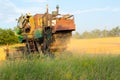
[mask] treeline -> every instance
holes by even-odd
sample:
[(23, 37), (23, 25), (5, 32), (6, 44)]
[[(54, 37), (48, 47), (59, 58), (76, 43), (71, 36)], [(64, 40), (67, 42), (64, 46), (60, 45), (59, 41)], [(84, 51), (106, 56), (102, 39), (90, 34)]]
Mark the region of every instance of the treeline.
[(81, 39), (92, 38), (97, 38), (110, 37), (119, 37), (120, 35), (120, 30), (119, 26), (116, 27), (110, 30), (105, 30), (107, 29), (101, 30), (97, 29), (90, 31), (91, 32), (86, 31), (81, 34), (78, 32), (77, 31), (74, 35), (73, 33), (73, 38)]
[(13, 30), (11, 29), (4, 29), (0, 28), (0, 45), (12, 44), (17, 43), (18, 43), (18, 39), (16, 35), (15, 37), (15, 34)]

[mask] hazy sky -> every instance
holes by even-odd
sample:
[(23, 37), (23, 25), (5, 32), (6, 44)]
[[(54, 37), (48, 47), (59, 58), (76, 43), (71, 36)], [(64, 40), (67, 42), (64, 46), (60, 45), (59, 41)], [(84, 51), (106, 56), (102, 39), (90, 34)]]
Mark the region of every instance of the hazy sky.
[(17, 25), (15, 19), (19, 17), (21, 14), (25, 14), (25, 13), (29, 12), (34, 15), (34, 14), (39, 13), (43, 13), (45, 12), (46, 4), (48, 4), (49, 8), (50, 11), (55, 10), (56, 5), (59, 5), (60, 9), (60, 13), (69, 13), (74, 15), (75, 17), (75, 21), (78, 33), (79, 32), (90, 31), (94, 29), (102, 29), (100, 30), (107, 28), (105, 29), (110, 29), (117, 26), (120, 26), (120, 0), (0, 0), (0, 28), (12, 28)]

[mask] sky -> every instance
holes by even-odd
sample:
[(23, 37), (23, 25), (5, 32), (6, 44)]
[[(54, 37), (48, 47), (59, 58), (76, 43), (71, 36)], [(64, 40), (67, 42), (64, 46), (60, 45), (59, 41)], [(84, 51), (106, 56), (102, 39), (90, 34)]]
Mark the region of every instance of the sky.
[(60, 14), (73, 14), (75, 19), (76, 29), (77, 32), (81, 33), (85, 31), (90, 31), (96, 29), (101, 29), (99, 30), (107, 29), (109, 30), (117, 26), (120, 26), (120, 0), (0, 0), (0, 28), (14, 28), (17, 24), (16, 20), (21, 14), (25, 14), (29, 12), (30, 13), (33, 15), (35, 15), (37, 13), (45, 13), (46, 6), (48, 3), (49, 9), (49, 14), (52, 11), (56, 10), (56, 5), (59, 5), (60, 9)]

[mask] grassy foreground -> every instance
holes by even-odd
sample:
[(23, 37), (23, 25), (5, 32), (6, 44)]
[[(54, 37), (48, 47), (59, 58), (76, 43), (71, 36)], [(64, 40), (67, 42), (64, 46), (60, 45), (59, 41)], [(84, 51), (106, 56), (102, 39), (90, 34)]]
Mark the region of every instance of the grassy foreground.
[(106, 56), (100, 55), (82, 55), (78, 56), (68, 55), (60, 55), (54, 58), (43, 56), (41, 54), (40, 58), (38, 55), (33, 57), (32, 57), (33, 55), (26, 58), (15, 60), (11, 60), (5, 61), (0, 63), (0, 80), (120, 80), (120, 55), (104, 55)]

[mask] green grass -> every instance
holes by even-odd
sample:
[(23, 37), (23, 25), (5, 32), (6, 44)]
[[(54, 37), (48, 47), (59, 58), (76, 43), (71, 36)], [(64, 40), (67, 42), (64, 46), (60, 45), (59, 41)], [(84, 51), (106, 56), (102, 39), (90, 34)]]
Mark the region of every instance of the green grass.
[(34, 55), (34, 57), (29, 56), (29, 57), (18, 60), (8, 60), (1, 63), (0, 68), (0, 80), (120, 80), (120, 55), (115, 56), (111, 55), (104, 55), (106, 56), (101, 55), (97, 56), (91, 55), (82, 55), (78, 56), (66, 55), (60, 55), (54, 58), (43, 56), (43, 55), (39, 57)]

